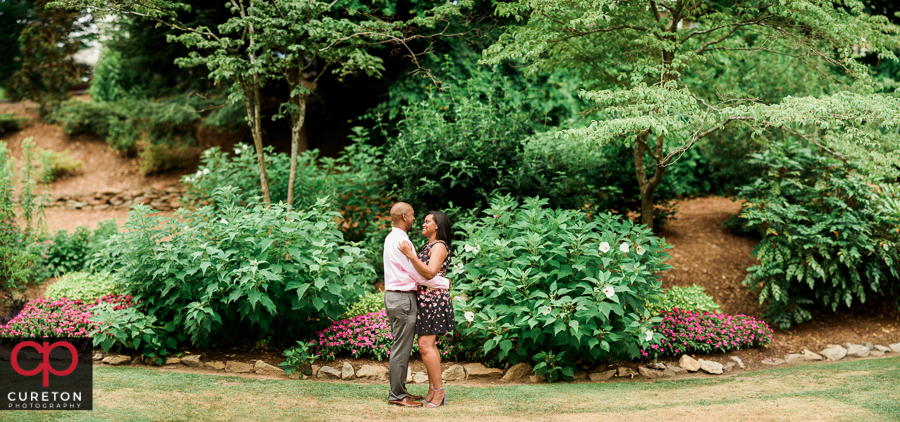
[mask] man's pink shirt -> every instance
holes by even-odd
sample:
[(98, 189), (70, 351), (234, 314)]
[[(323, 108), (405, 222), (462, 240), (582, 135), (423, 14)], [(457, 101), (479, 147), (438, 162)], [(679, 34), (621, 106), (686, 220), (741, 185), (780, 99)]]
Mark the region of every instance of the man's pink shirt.
[(406, 232), (394, 226), (385, 240), (383, 256), (383, 260), (385, 279), (385, 290), (402, 291), (415, 291), (417, 288), (417, 283), (434, 288), (449, 288), (449, 280), (443, 277), (438, 276), (433, 279), (429, 280), (424, 279), (416, 270), (412, 263), (400, 250), (398, 246), (401, 242), (406, 241), (412, 243)]

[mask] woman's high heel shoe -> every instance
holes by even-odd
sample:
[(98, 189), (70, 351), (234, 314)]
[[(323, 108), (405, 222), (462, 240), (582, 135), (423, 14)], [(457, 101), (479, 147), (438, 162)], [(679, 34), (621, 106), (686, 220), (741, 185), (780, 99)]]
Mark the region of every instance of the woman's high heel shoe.
[(442, 399), (442, 402), (438, 405), (433, 404), (435, 403), (427, 402), (425, 406), (428, 407), (436, 408), (440, 406), (444, 406), (446, 403), (447, 391), (446, 393), (445, 387), (441, 387), (443, 388), (434, 389), (434, 391), (445, 390), (445, 393)]

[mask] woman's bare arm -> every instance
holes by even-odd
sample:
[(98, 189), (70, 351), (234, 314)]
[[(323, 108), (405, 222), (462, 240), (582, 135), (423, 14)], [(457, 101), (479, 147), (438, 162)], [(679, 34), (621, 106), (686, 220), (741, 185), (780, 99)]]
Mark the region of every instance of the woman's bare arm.
[(429, 263), (427, 265), (418, 258), (413, 251), (410, 243), (404, 241), (399, 245), (400, 249), (410, 260), (417, 272), (424, 278), (429, 279), (433, 278), (439, 273), (441, 265), (448, 254), (446, 247), (441, 243), (436, 244), (431, 248)]

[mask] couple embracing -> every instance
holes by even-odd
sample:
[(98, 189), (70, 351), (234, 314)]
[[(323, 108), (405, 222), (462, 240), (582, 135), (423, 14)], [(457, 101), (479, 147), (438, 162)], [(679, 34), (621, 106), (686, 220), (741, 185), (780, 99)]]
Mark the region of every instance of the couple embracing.
[[(444, 277), (450, 262), (451, 246), (451, 224), (444, 212), (432, 211), (425, 215), (421, 234), (428, 238), (428, 242), (417, 254), (413, 249), (408, 233), (415, 223), (414, 209), (406, 203), (397, 203), (391, 208), (392, 230), (386, 239), (383, 253), (385, 278), (385, 306), (391, 329), (393, 342), (389, 359), (389, 377), (390, 381), (389, 404), (407, 407), (436, 407), (446, 404), (447, 393), (442, 384), (440, 360), (440, 353), (436, 345), (437, 336), (455, 330), (454, 314), (449, 293), (449, 280)], [(417, 334), (420, 352), (427, 371), (430, 385), (426, 397), (409, 394), (406, 388), (407, 371), (413, 341)]]

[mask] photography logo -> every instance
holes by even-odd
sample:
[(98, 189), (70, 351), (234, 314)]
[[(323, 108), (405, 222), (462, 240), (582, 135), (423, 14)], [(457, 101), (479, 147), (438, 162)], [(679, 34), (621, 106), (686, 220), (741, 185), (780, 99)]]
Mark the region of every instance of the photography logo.
[(92, 410), (92, 343), (90, 339), (78, 338), (0, 338), (0, 410)]

